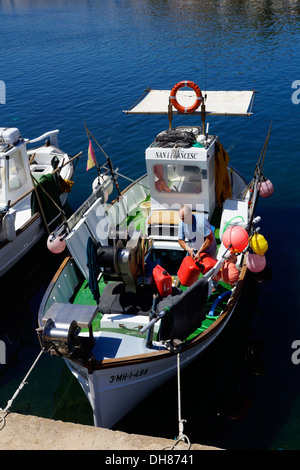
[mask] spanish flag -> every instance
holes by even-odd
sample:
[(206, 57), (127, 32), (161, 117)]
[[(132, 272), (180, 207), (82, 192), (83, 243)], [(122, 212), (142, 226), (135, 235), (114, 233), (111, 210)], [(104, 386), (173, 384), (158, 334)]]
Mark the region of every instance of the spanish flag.
[(87, 166), (86, 171), (87, 171), (96, 165), (97, 165), (95, 154), (93, 149), (91, 141), (89, 139), (88, 153)]

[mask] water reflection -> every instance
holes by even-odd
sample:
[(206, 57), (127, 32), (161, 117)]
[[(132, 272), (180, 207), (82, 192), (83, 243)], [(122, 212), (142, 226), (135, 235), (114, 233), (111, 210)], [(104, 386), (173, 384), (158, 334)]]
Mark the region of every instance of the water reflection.
[[(92, 9), (100, 11), (103, 7), (115, 10), (116, 14), (123, 9), (129, 10), (132, 15), (137, 14), (138, 16), (142, 14), (158, 16), (158, 15), (171, 16), (176, 14), (184, 20), (191, 20), (195, 16), (198, 20), (202, 18), (203, 20), (221, 16), (228, 19), (231, 22), (241, 15), (246, 20), (251, 20), (258, 23), (272, 25), (279, 18), (286, 18), (290, 16), (298, 16), (300, 13), (300, 4), (299, 0), (124, 0), (102, 0), (101, 2), (94, 0), (30, 0), (2, 0), (0, 8), (3, 13), (15, 13), (20, 11), (41, 9), (42, 10), (58, 10), (79, 8), (84, 9)], [(190, 16), (186, 17), (189, 12)]]
[(1, 278), (1, 286), (0, 290), (1, 300), (0, 323), (0, 339), (5, 339), (8, 344), (17, 343), (20, 345), (37, 341), (35, 330), (37, 326), (37, 317), (34, 315), (44, 292), (63, 258), (63, 255), (55, 255), (50, 253), (46, 247), (46, 241), (42, 239), (33, 250), (26, 255), (10, 272)]

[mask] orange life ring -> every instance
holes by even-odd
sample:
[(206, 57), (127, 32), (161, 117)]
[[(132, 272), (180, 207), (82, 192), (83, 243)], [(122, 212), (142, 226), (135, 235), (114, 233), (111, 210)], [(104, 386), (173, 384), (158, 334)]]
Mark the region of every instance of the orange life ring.
[[(181, 81), (175, 85), (171, 91), (170, 98), (172, 104), (179, 112), (184, 113), (191, 113), (195, 111), (200, 105), (202, 98), (202, 94), (200, 88), (194, 82), (188, 81)], [(187, 87), (191, 88), (195, 91), (196, 95), (196, 100), (194, 104), (192, 106), (188, 107), (181, 106), (177, 101), (176, 96), (178, 90), (183, 87)]]

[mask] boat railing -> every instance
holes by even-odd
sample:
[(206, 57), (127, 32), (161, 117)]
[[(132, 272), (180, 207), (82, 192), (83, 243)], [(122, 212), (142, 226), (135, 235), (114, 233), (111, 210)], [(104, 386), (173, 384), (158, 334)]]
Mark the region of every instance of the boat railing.
[(12, 207), (19, 203), (20, 201), (28, 196), (34, 191), (34, 187), (32, 187), (23, 194), (21, 195), (12, 202), (10, 203), (10, 207)]
[(57, 129), (55, 130), (49, 131), (36, 138), (32, 139), (25, 139), (26, 144), (30, 144), (38, 142), (47, 138), (48, 136), (50, 139), (51, 144), (57, 147), (58, 147), (58, 141), (57, 136), (59, 132), (59, 130)]
[(52, 233), (54, 238), (61, 235), (67, 236), (70, 231), (74, 229), (77, 224), (82, 218), (85, 213), (93, 204), (99, 198), (101, 202), (105, 200), (103, 188), (99, 185), (94, 191), (88, 198), (71, 216), (71, 217), (59, 225)]

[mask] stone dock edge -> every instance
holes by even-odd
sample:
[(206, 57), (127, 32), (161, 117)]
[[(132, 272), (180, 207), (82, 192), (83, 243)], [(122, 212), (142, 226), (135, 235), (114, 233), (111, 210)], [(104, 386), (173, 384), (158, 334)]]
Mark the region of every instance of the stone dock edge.
[[(23, 415), (15, 413), (10, 413), (3, 419), (0, 413), (0, 450), (89, 450), (122, 451), (144, 451), (151, 450), (156, 451), (171, 450), (175, 440), (162, 438), (133, 434), (85, 425), (53, 420), (29, 415)], [(189, 450), (221, 450), (214, 447), (192, 443)], [(184, 442), (179, 442), (175, 448), (179, 450), (186, 450), (188, 445)]]

